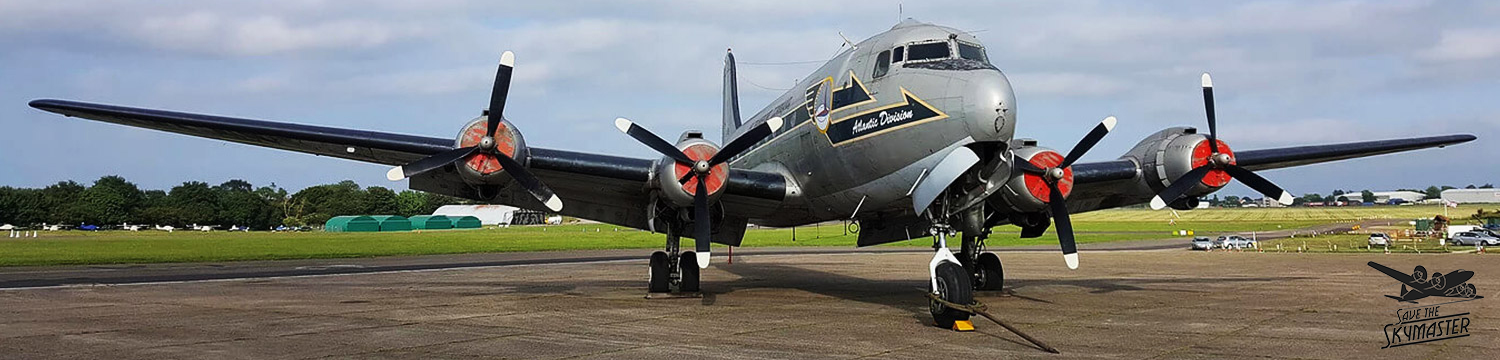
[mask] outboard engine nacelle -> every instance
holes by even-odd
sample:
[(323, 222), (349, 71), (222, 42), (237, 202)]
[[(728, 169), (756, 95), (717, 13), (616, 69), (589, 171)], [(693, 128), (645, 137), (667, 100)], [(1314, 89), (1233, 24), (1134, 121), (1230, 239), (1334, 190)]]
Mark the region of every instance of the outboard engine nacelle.
[[(462, 179), (470, 185), (500, 187), (513, 183), (511, 175), (507, 173), (495, 155), (484, 152), (477, 152), (458, 161), (455, 165)], [(529, 154), (522, 135), (511, 122), (502, 118), (493, 138), (495, 151), (505, 154), (525, 166)], [(477, 146), (488, 148), (488, 144), (483, 144), (487, 127), (488, 115), (483, 115), (470, 121), (458, 135), (454, 146), (459, 148)]]
[[(1197, 133), (1197, 129), (1190, 127), (1174, 127), (1157, 132), (1138, 143), (1129, 153), (1138, 156), (1145, 181), (1154, 192), (1160, 192), (1176, 180), (1196, 168), (1204, 166), (1213, 160), (1207, 136)], [(1197, 204), (1197, 197), (1214, 192), (1228, 184), (1231, 178), (1224, 170), (1212, 170), (1181, 199), (1172, 203), (1174, 208), (1191, 208)], [(1222, 140), (1218, 140), (1218, 146), (1222, 155), (1229, 157), (1228, 162), (1233, 163), (1233, 152)]]

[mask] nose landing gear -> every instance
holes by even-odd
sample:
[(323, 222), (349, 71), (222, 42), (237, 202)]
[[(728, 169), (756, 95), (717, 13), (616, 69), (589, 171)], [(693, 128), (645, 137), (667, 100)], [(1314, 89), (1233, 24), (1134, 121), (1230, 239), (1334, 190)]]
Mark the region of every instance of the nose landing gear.
[[(931, 282), (929, 290), (937, 298), (953, 304), (973, 304), (973, 287), (971, 277), (957, 257), (947, 248), (946, 239), (953, 232), (951, 228), (944, 225), (933, 225), (935, 255), (929, 264)], [(968, 322), (971, 313), (949, 307), (938, 301), (930, 300), (929, 307), (936, 325), (940, 327), (958, 329), (957, 324), (972, 330), (972, 324)]]

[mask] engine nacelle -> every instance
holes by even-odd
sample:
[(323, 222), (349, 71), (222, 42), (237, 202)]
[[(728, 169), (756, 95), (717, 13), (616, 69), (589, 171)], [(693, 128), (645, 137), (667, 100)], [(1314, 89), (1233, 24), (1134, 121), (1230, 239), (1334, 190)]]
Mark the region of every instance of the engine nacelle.
[[(1195, 168), (1207, 165), (1212, 154), (1206, 135), (1198, 134), (1196, 128), (1186, 127), (1177, 127), (1163, 130), (1152, 135), (1141, 141), (1128, 153), (1138, 156), (1145, 181), (1154, 191), (1162, 191), (1174, 181)], [(1231, 178), (1225, 171), (1216, 169), (1210, 171), (1193, 189), (1189, 190), (1181, 201), (1196, 202), (1196, 198), (1216, 191), (1228, 184)], [(1233, 151), (1220, 139), (1218, 145), (1220, 152), (1230, 156), (1233, 163)]]
[[(504, 186), (511, 184), (512, 177), (504, 171), (502, 166), (494, 155), (481, 152), (469, 156), (456, 164), (457, 169), (462, 179), (471, 185)], [(521, 133), (507, 119), (502, 119), (496, 130), (494, 138), (496, 150), (525, 165), (529, 154)], [(469, 122), (459, 134), (455, 142), (455, 147), (479, 146), (486, 134), (488, 115), (482, 115)]]
[[(1045, 210), (1051, 199), (1051, 193), (1045, 179), (1040, 175), (1020, 171), (1018, 167), (1012, 166), (1013, 170), (1010, 178), (999, 192), (1000, 197), (1006, 203), (994, 205), (1001, 205), (1009, 209), (1011, 213), (1037, 213)], [(1013, 148), (1012, 151), (1018, 160), (1029, 162), (1039, 168), (1048, 169), (1060, 165), (1064, 159), (1064, 155), (1052, 149), (1037, 146), (1031, 141), (1022, 141), (1020, 146)], [(1064, 197), (1071, 193), (1073, 186), (1073, 174), (1071, 168), (1061, 169), (1063, 173), (1058, 182), (1058, 187)]]
[[(659, 163), (656, 172), (657, 186), (663, 197), (678, 207), (691, 208), (694, 202), (694, 197), (697, 192), (698, 176), (684, 184), (679, 181), (694, 170), (693, 166), (680, 163), (670, 158), (664, 157)], [(684, 133), (675, 145), (693, 161), (707, 161), (719, 152), (720, 147), (704, 139), (701, 132), (691, 131)], [(726, 186), (729, 168), (727, 162), (709, 168), (708, 176), (703, 176), (710, 204), (715, 203)]]

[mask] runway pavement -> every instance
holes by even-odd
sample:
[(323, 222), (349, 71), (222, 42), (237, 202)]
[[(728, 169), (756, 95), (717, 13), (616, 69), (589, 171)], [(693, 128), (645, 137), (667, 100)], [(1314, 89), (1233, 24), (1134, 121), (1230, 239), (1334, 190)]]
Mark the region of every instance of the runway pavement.
[[(893, 249), (882, 253), (806, 250), (799, 252), (769, 250), (754, 256), (738, 252), (733, 265), (719, 261), (703, 272), (703, 298), (644, 299), (645, 259), (618, 260), (596, 252), (467, 255), (460, 257), (385, 259), (417, 268), (408, 270), (290, 277), (272, 276), (126, 285), (78, 285), (0, 290), (0, 358), (690, 358), (977, 358), (1011, 357), (1244, 358), (1496, 358), (1500, 353), (1500, 262), (1488, 254), (1401, 255), (1210, 253), (1173, 250), (1084, 251), (1080, 270), (1068, 271), (1057, 252), (1019, 251), (1002, 253), (1011, 294), (979, 293), (992, 311), (1062, 351), (1062, 356), (1044, 353), (994, 324), (976, 320), (978, 332), (962, 333), (931, 327), (926, 302), (917, 291), (925, 285), (928, 253), (919, 249)], [(1470, 312), (1469, 337), (1385, 349), (1384, 328), (1404, 305), (1383, 296), (1399, 294), (1399, 283), (1365, 265), (1372, 260), (1404, 272), (1419, 264), (1436, 273), (1462, 268), (1476, 272), (1471, 282), (1487, 298), (1442, 306), (1443, 315)], [(6, 281), (26, 276), (79, 270), (63, 268), (5, 269)], [(353, 265), (365, 260), (328, 260), (305, 266)], [(442, 262), (489, 263), (483, 266), (441, 267)], [(113, 268), (107, 273), (131, 273), (131, 268)], [(551, 258), (574, 259), (552, 264)]]

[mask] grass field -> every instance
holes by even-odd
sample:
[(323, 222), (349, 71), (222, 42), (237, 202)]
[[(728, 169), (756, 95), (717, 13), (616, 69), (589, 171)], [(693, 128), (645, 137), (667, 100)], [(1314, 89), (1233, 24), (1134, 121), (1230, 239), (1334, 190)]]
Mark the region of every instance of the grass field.
[[(245, 233), (180, 231), (175, 233), (110, 231), (102, 232), (45, 232), (37, 239), (0, 238), (0, 266), (188, 262), (357, 257), (495, 252), (597, 249), (648, 249), (660, 247), (664, 235), (600, 224), (590, 225), (533, 226), (478, 230), (387, 233)], [(1441, 212), (1441, 208), (1412, 206), (1317, 209), (1209, 209), (1178, 212), (1179, 219), (1170, 212), (1139, 209), (1106, 210), (1076, 215), (1077, 241), (1081, 243), (1178, 238), (1170, 233), (1179, 230), (1194, 230), (1198, 235), (1299, 228), (1322, 224), (1374, 218), (1413, 219)], [(752, 229), (747, 232), (744, 246), (854, 246), (856, 235), (846, 235), (839, 223), (811, 226), (794, 229)], [(1018, 239), (1016, 226), (997, 227), (989, 243), (993, 246), (1055, 244), (1055, 236), (1049, 234), (1040, 238)], [(929, 238), (894, 243), (889, 246), (930, 246)], [(1450, 209), (1450, 214), (1471, 214), (1473, 209)], [(690, 239), (683, 247), (691, 248)]]

